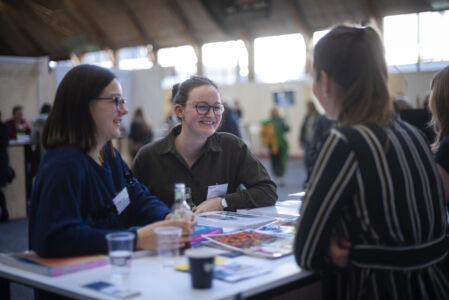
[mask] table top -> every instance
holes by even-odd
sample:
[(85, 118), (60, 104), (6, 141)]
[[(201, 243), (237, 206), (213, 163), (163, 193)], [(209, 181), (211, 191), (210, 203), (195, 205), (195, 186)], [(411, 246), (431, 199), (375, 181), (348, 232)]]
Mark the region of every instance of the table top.
[[(131, 299), (177, 299), (182, 295), (183, 299), (207, 300), (212, 299), (225, 299), (251, 296), (312, 275), (311, 272), (302, 270), (297, 266), (292, 255), (273, 260), (253, 257), (243, 255), (233, 259), (243, 262), (256, 265), (269, 267), (272, 271), (266, 274), (247, 279), (234, 283), (229, 283), (214, 278), (212, 288), (205, 290), (191, 289), (190, 274), (186, 272), (177, 271), (172, 267), (164, 266), (163, 262), (154, 256), (146, 256), (132, 259), (132, 271), (126, 283), (130, 290), (138, 291), (142, 294)], [(78, 299), (116, 299), (116, 298), (81, 286), (96, 281), (111, 281), (111, 270), (109, 265), (55, 277), (49, 277), (0, 264), (0, 276), (4, 278), (35, 287), (41, 288), (62, 295)], [(176, 263), (182, 263), (185, 258), (181, 256)]]
[[(244, 255), (231, 259), (247, 264), (269, 268), (271, 272), (247, 279), (232, 283), (214, 279), (211, 289), (203, 290), (196, 290), (191, 287), (190, 276), (188, 272), (175, 271), (173, 267), (165, 267), (162, 260), (149, 251), (135, 253), (132, 263), (131, 273), (126, 282), (127, 287), (132, 291), (139, 291), (141, 295), (131, 298), (136, 300), (145, 299), (192, 299), (199, 300), (243, 298), (254, 295), (300, 280), (309, 278), (315, 273), (299, 269), (292, 254), (278, 259), (270, 259), (254, 257)], [(0, 263), (0, 277), (34, 287), (40, 288), (61, 295), (79, 299), (117, 299), (117, 298), (83, 287), (83, 285), (98, 281), (112, 281), (110, 265), (90, 269), (55, 277), (50, 277), (7, 266)], [(176, 264), (186, 263), (186, 257), (178, 257)], [(218, 253), (224, 250), (212, 249)]]

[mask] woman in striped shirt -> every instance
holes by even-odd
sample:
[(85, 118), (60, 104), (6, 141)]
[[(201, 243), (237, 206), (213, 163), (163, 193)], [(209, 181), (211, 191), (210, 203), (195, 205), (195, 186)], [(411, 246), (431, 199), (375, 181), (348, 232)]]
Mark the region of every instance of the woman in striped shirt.
[(325, 110), (327, 117), (338, 121), (339, 127), (332, 130), (322, 148), (313, 171), (301, 212), (295, 242), (295, 256), (301, 268), (321, 271), (337, 269), (336, 282), (338, 299), (449, 299), (449, 273), (442, 263), (447, 251), (445, 210), (442, 186), (429, 148), (422, 134), (415, 128), (395, 118), (392, 113), (387, 84), (387, 72), (382, 43), (376, 32), (370, 27), (357, 28), (338, 26), (319, 41), (314, 50), (313, 91)]

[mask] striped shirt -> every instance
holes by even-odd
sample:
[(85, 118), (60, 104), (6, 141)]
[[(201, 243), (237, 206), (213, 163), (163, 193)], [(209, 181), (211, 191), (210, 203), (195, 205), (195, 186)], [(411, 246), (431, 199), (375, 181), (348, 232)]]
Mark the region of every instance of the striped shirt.
[(448, 272), (441, 262), (446, 255), (447, 245), (445, 238), (446, 224), (442, 185), (437, 173), (431, 152), (425, 139), (417, 129), (399, 120), (393, 120), (387, 131), (374, 124), (359, 125), (334, 129), (324, 144), (314, 168), (301, 212), (295, 242), (295, 255), (298, 263), (303, 269), (322, 270), (330, 269), (334, 266), (328, 256), (330, 237), (341, 237), (350, 241), (352, 245), (349, 266), (337, 274), (338, 295), (342, 299), (449, 299), (449, 279)]

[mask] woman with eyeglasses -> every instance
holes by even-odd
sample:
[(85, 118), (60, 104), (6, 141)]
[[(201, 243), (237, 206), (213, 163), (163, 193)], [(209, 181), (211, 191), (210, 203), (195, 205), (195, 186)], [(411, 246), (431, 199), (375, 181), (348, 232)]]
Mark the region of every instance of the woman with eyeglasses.
[(387, 85), (387, 70), (382, 42), (375, 30), (369, 27), (357, 27), (337, 26), (326, 35), (315, 45), (313, 68), (313, 92), (323, 107), (328, 118), (337, 121), (337, 128), (332, 129), (319, 154), (309, 182), (298, 222), (294, 252), (298, 263), (303, 269), (335, 272), (335, 299), (449, 299), (449, 273), (443, 262), (448, 252), (446, 211), (441, 182), (429, 147), (424, 136), (419, 130), (395, 117), (392, 112), (392, 105)]
[[(105, 234), (118, 231), (132, 231), (136, 234), (135, 249), (156, 249), (155, 227), (169, 225), (180, 226), (183, 230), (183, 242), (188, 242), (194, 223), (186, 221), (161, 221), (169, 214), (169, 209), (165, 204), (149, 193), (148, 189), (134, 178), (117, 150), (112, 147), (111, 140), (119, 137), (122, 118), (128, 113), (122, 94), (121, 85), (113, 73), (106, 69), (91, 65), (80, 65), (70, 70), (65, 76), (58, 87), (52, 109), (44, 126), (42, 137), (46, 151), (38, 170), (31, 197), (29, 229), (29, 247), (42, 257), (64, 257), (103, 253), (107, 253)], [(135, 226), (141, 226), (138, 230)]]
[[(165, 138), (144, 147), (140, 150), (132, 164), (132, 171), (139, 181), (149, 187), (150, 191), (169, 206), (173, 205), (174, 197), (173, 185), (181, 181), (191, 188), (192, 198), (194, 205), (193, 211), (197, 213), (209, 211), (226, 210), (234, 211), (238, 209), (272, 205), (277, 201), (276, 186), (261, 163), (253, 155), (243, 141), (231, 134), (216, 132), (222, 119), (223, 107), (221, 96), (215, 83), (204, 77), (194, 76), (175, 86), (172, 91), (174, 106), (174, 111), (181, 124), (171, 130)], [(240, 185), (245, 185), (246, 189), (241, 190)]]

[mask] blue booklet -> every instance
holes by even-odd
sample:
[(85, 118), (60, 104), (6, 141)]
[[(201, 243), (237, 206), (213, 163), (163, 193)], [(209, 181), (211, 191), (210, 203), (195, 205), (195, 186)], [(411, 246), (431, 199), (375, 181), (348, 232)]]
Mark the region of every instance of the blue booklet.
[(193, 233), (191, 238), (191, 242), (195, 243), (198, 242), (205, 240), (205, 237), (204, 239), (203, 235), (214, 234), (222, 233), (223, 231), (221, 227), (217, 227), (205, 225), (196, 225), (196, 226)]

